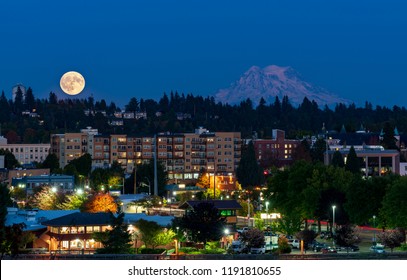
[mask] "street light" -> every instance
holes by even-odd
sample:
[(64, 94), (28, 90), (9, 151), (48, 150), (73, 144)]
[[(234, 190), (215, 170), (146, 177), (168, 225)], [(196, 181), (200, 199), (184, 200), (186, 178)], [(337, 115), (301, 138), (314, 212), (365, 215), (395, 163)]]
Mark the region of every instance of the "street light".
[(376, 240), (375, 227), (375, 221), (376, 217), (377, 216), (373, 215), (373, 227), (374, 239), (373, 237), (374, 246), (376, 244)]
[(267, 213), (266, 220), (266, 225), (267, 227), (269, 217), (268, 213), (268, 209), (269, 201), (266, 201), (265, 206), (266, 204), (266, 215)]
[(148, 182), (149, 192), (148, 194), (151, 195), (151, 185), (150, 181), (148, 177), (143, 177), (146, 179), (147, 179)]
[[(334, 205), (332, 206), (333, 212), (333, 222), (332, 226), (333, 230), (332, 229), (333, 236), (335, 232), (335, 210), (336, 206)], [(332, 235), (333, 240), (333, 244), (335, 247), (335, 240), (334, 235), (333, 237)]]
[(225, 228), (224, 230), (225, 238), (224, 236), (225, 240), (224, 243), (224, 247), (227, 248), (227, 242), (228, 244), (227, 236), (229, 235), (229, 231), (230, 232), (228, 228)]

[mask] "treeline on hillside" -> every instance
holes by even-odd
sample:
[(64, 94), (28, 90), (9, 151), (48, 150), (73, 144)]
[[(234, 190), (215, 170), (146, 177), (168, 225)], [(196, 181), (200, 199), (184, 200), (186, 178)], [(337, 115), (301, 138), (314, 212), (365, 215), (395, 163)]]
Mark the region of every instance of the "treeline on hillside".
[[(391, 108), (379, 106), (374, 107), (367, 101), (364, 107), (357, 107), (353, 104), (349, 105), (339, 104), (333, 109), (328, 107), (320, 108), (316, 102), (305, 98), (300, 106), (294, 107), (286, 96), (281, 101), (277, 96), (272, 104), (267, 104), (263, 99), (257, 104), (253, 104), (249, 98), (236, 105), (216, 103), (214, 97), (195, 96), (191, 94), (186, 95), (172, 92), (168, 95), (164, 93), (158, 102), (154, 100), (132, 97), (124, 108), (119, 108), (113, 101), (109, 104), (104, 100), (96, 100), (92, 97), (85, 99), (58, 99), (55, 93), (51, 92), (48, 99), (36, 99), (31, 88), (27, 89), (25, 100), (22, 96), (22, 92), (18, 91), (15, 100), (7, 100), (3, 91), (0, 97), (0, 122), (2, 126), (2, 134), (6, 136), (10, 143), (46, 143), (50, 141), (50, 133), (77, 132), (81, 129), (90, 126), (97, 129), (102, 133), (123, 133), (133, 135), (150, 135), (160, 132), (192, 132), (195, 128), (202, 126), (212, 131), (240, 131), (244, 138), (252, 136), (253, 131), (257, 132), (259, 138), (266, 138), (271, 137), (272, 129), (282, 129), (286, 131), (289, 138), (300, 138), (304, 135), (311, 135), (321, 130), (323, 123), (328, 130), (340, 131), (343, 125), (349, 133), (357, 130), (363, 125), (368, 131), (379, 132), (383, 127), (385, 122), (389, 122), (400, 131), (407, 131), (407, 111), (405, 107), (395, 106)], [(114, 112), (119, 111), (147, 112), (147, 119), (123, 119), (123, 126), (110, 126), (108, 121), (114, 118)], [(35, 112), (39, 117), (30, 116), (22, 112)], [(84, 114), (86, 110), (95, 113), (88, 116)], [(177, 117), (177, 113), (183, 113), (182, 118)]]

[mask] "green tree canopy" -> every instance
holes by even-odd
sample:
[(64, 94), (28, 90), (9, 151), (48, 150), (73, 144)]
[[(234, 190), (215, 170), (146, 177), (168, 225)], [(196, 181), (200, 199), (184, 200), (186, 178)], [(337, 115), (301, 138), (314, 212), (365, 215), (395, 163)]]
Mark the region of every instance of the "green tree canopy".
[(382, 205), (383, 206), (380, 212), (380, 215), (387, 225), (387, 226), (395, 228), (396, 227), (407, 228), (407, 177), (400, 177), (398, 180), (394, 181), (387, 191), (383, 199)]
[(162, 232), (163, 228), (155, 222), (153, 221), (147, 221), (143, 219), (141, 219), (136, 222), (136, 226), (139, 230), (140, 235), (141, 233), (140, 240), (146, 245), (144, 246), (154, 248), (158, 245), (157, 240), (157, 236)]

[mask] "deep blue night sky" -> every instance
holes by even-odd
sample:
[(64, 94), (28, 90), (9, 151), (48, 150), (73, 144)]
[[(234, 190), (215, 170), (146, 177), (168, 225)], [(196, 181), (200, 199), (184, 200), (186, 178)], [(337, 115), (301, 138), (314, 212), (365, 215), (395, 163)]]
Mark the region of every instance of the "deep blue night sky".
[(182, 0), (120, 0), (112, 1), (98, 0), (44, 1), (12, 0), (0, 3), (0, 88), (11, 99), (11, 87), (17, 83), (32, 87), (36, 97), (46, 98), (51, 90), (64, 97), (59, 87), (59, 79), (64, 72), (74, 70), (83, 74), (86, 80), (86, 88), (78, 97), (87, 97), (91, 92), (97, 100), (104, 98), (108, 102), (113, 101), (120, 106), (126, 105), (130, 97), (159, 99), (164, 92), (175, 91), (205, 96), (215, 94), (218, 89), (227, 87), (254, 64), (262, 67), (273, 64), (293, 67), (308, 81), (325, 88), (339, 96), (353, 100), (361, 107), (367, 99), (375, 105), (394, 106), (407, 106), (407, 2), (400, 0), (377, 1), (373, 0), (279, 0), (244, 1)]

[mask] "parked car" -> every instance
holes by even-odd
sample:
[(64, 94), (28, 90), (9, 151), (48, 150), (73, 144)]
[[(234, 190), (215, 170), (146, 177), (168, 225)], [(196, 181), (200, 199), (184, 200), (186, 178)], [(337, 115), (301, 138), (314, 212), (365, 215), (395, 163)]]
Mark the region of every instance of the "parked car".
[(247, 227), (243, 227), (245, 228), (239, 229), (236, 231), (239, 233), (241, 233), (246, 231), (250, 229)]
[(370, 251), (372, 252), (382, 254), (380, 253), (385, 253), (384, 246), (382, 245), (376, 244), (378, 245), (374, 245), (370, 247)]
[(297, 239), (288, 239), (288, 244), (293, 248), (299, 249), (300, 247), (300, 241)]
[(349, 251), (354, 252), (359, 251), (359, 247), (356, 245), (351, 245), (342, 249), (345, 251)]
[(332, 253), (337, 253), (337, 252), (336, 248), (330, 247), (326, 247), (321, 249), (321, 253), (325, 254)]
[(250, 251), (251, 254), (265, 254), (266, 249), (265, 246), (261, 246), (263, 247), (255, 248), (251, 248)]
[(313, 246), (311, 247), (314, 252), (320, 252), (323, 248), (327, 248), (328, 247), (327, 244), (318, 242), (316, 241), (315, 241), (309, 245)]
[(231, 247), (233, 252), (236, 253), (243, 253), (245, 248), (246, 247), (244, 243), (239, 240), (235, 240), (237, 241), (232, 241), (232, 247)]

